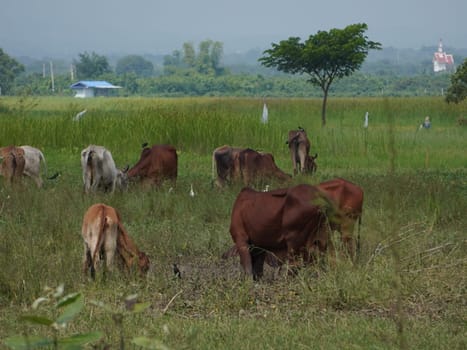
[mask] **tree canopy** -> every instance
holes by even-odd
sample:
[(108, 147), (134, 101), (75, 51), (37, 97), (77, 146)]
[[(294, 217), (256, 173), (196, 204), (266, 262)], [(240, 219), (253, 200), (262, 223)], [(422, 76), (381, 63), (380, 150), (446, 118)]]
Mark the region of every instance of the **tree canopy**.
[(449, 104), (451, 102), (458, 103), (464, 100), (467, 96), (467, 59), (465, 59), (461, 66), (458, 67), (456, 71), (451, 77), (451, 84), (447, 91), (446, 100)]
[(154, 67), (152, 63), (141, 56), (137, 55), (128, 55), (118, 60), (115, 70), (116, 74), (120, 75), (124, 74), (133, 73), (139, 77), (149, 77), (153, 75), (154, 71)]
[(25, 70), (24, 66), (20, 63), (11, 57), (0, 48), (0, 84), (1, 94), (8, 94), (11, 92), (12, 86), (16, 77)]
[(76, 68), (77, 77), (81, 80), (86, 79), (97, 79), (104, 74), (112, 72), (108, 61), (105, 56), (101, 56), (93, 52), (90, 55), (87, 51), (79, 54), (79, 61), (74, 60), (74, 64)]
[(290, 37), (289, 39), (280, 41), (279, 44), (273, 43), (272, 48), (264, 51), (262, 56), (259, 60), (262, 65), (275, 68), (286, 73), (299, 74), (305, 74), (309, 76), (309, 82), (316, 86), (320, 87), (323, 93), (322, 116), (322, 126), (326, 124), (326, 103), (330, 87), (334, 80), (348, 76), (359, 69), (367, 56), (370, 49), (380, 49), (382, 44), (369, 40), (364, 34), (368, 28), (365, 23), (349, 25), (343, 29), (332, 29), (328, 31), (318, 31), (315, 35), (311, 35), (303, 43), (299, 37)]
[(174, 74), (181, 69), (190, 70), (205, 75), (211, 75), (218, 76), (224, 74), (226, 70), (222, 67), (223, 49), (223, 43), (210, 40), (204, 40), (199, 45), (198, 53), (191, 42), (184, 43), (182, 51), (176, 50), (170, 55), (164, 56), (164, 71), (167, 75)]

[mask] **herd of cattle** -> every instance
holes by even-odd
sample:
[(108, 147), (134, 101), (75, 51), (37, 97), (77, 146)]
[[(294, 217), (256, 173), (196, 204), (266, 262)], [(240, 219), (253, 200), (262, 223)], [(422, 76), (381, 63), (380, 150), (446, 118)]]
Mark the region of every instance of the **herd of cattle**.
[[(230, 232), (235, 245), (223, 254), (224, 258), (239, 255), (243, 270), (257, 280), (262, 276), (265, 262), (273, 266), (287, 263), (294, 267), (298, 262), (307, 263), (313, 262), (320, 254), (334, 250), (330, 234), (332, 230), (339, 231), (347, 253), (352, 259), (358, 250), (359, 240), (354, 237), (354, 225), (361, 220), (363, 201), (363, 190), (358, 186), (339, 177), (314, 186), (305, 184), (268, 191), (256, 191), (249, 187), (259, 182), (270, 180), (284, 184), (292, 177), (277, 167), (273, 155), (248, 148), (238, 148), (225, 145), (214, 150), (212, 157), (213, 183), (220, 188), (235, 182), (245, 185), (234, 202), (231, 217)], [(144, 143), (139, 160), (132, 168), (118, 169), (109, 150), (102, 146), (91, 145), (81, 151), (81, 161), (84, 189), (85, 193), (101, 190), (112, 193), (117, 189), (124, 190), (133, 179), (144, 184), (158, 186), (165, 180), (176, 182), (178, 167), (177, 149), (169, 145), (156, 145), (149, 147)], [(113, 208), (100, 203), (90, 207), (84, 215), (82, 229), (85, 250), (84, 257), (84, 271), (94, 277), (96, 268), (101, 264), (110, 270), (116, 264), (127, 270), (137, 267), (142, 275), (149, 270), (149, 257), (139, 250), (124, 228), (119, 213)], [(10, 146), (0, 148), (0, 172), (8, 183), (18, 182), (23, 175), (31, 177), (40, 188), (43, 183), (40, 172), (41, 161), (46, 169), (44, 156), (39, 149), (29, 146)], [(294, 174), (316, 172), (316, 155), (310, 157), (310, 143), (304, 129), (300, 128), (289, 132), (287, 141), (293, 165)]]

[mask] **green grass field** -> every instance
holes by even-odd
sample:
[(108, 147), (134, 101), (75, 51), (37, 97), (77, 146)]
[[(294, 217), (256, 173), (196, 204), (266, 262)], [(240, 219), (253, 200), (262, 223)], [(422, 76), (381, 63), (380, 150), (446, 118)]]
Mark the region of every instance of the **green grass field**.
[[(205, 98), (165, 99), (135, 98), (78, 100), (70, 98), (1, 98), (0, 103), (0, 146), (28, 144), (40, 148), (46, 156), (49, 175), (59, 170), (61, 176), (38, 190), (28, 178), (20, 188), (9, 188), (0, 180), (0, 348), (6, 348), (5, 338), (17, 335), (63, 337), (95, 331), (102, 331), (102, 337), (92, 344), (102, 350), (107, 344), (112, 348), (139, 348), (132, 341), (137, 337), (146, 337), (146, 348), (165, 349), (463, 349), (467, 347), (467, 236), (467, 130), (456, 123), (458, 118), (467, 114), (467, 104), (449, 105), (439, 98), (329, 99), (327, 126), (322, 129), (320, 119), (321, 100), (308, 99), (268, 99), (269, 124), (260, 124), (263, 99)], [(303, 269), (294, 277), (268, 267), (263, 280), (257, 283), (242, 277), (238, 258), (224, 260), (219, 256), (233, 244), (229, 232), (230, 212), (240, 185), (221, 191), (213, 188), (211, 182), (211, 154), (214, 148), (227, 144), (272, 152), (279, 167), (289, 173), (293, 173), (286, 141), (288, 131), (299, 126), (306, 128), (312, 145), (311, 153), (318, 153), (318, 171), (314, 176), (294, 176), (292, 183), (315, 183), (340, 176), (359, 184), (365, 191), (363, 222), (361, 229), (362, 249), (357, 265), (341, 258), (335, 268), (311, 266)], [(158, 190), (132, 186), (126, 193), (83, 195), (79, 152), (91, 143), (105, 146), (111, 151), (118, 167), (138, 161), (142, 142), (174, 144), (179, 154), (179, 175), (175, 190), (169, 193), (169, 184)], [(105, 280), (91, 281), (82, 274), (83, 245), (80, 231), (83, 214), (89, 206), (102, 201), (120, 211), (125, 226), (141, 250), (148, 252), (152, 265), (146, 280), (116, 272)], [(54, 288), (64, 283), (65, 293), (81, 292), (84, 298), (84, 309), (63, 329), (26, 323), (20, 316), (37, 315), (52, 318), (58, 315), (47, 287)], [(136, 294), (145, 307), (141, 312), (125, 312), (125, 297)], [(427, 114), (432, 119), (432, 129), (426, 130), (417, 128)], [(173, 278), (172, 263), (179, 265), (183, 278)], [(32, 303), (41, 296), (50, 297), (36, 309), (32, 309)], [(71, 121), (74, 115), (86, 108), (87, 112), (80, 122)], [(363, 129), (363, 117), (368, 110), (370, 118), (369, 129)], [(196, 192), (194, 199), (188, 195), (191, 184)]]

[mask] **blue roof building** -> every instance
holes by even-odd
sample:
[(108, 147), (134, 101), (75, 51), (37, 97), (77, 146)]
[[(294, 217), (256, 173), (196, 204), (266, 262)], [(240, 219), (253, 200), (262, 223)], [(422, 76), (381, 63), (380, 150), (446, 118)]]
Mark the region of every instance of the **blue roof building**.
[(106, 81), (83, 81), (85, 80), (70, 85), (70, 88), (76, 91), (75, 97), (80, 98), (85, 98), (99, 96), (109, 96), (109, 91), (121, 88), (120, 86), (116, 86)]

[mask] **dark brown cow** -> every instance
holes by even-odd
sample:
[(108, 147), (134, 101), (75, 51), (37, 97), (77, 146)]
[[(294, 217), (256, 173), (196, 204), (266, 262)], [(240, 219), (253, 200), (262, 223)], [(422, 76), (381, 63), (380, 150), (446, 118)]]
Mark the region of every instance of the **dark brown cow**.
[[(330, 225), (331, 229), (340, 232), (342, 240), (346, 247), (348, 253), (353, 260), (359, 250), (360, 241), (359, 232), (356, 241), (354, 237), (354, 230), (356, 221), (358, 220), (359, 226), (358, 231), (360, 230), (361, 218), (362, 214), (364, 193), (362, 189), (357, 185), (351, 182), (341, 178), (337, 178), (318, 184), (317, 187), (332, 202), (334, 209), (332, 217), (330, 219)], [(266, 263), (274, 267), (281, 265), (286, 257), (286, 251), (275, 251), (274, 254), (270, 252), (266, 252)], [(238, 250), (235, 245), (222, 255), (223, 258), (230, 258), (238, 255)]]
[(231, 235), (240, 256), (240, 261), (244, 271), (255, 279), (261, 278), (263, 271), (263, 267), (267, 252), (286, 258), (289, 263), (294, 267), (296, 258), (300, 257), (304, 263), (312, 262), (317, 253), (322, 253), (332, 246), (329, 236), (327, 220), (327, 212), (333, 206), (318, 188), (308, 185), (299, 185), (289, 188), (276, 190), (269, 192), (258, 192), (248, 188), (244, 188), (237, 197), (232, 210), (230, 230)]
[(213, 151), (212, 158), (212, 174), (213, 182), (219, 187), (224, 187), (226, 184), (235, 182), (240, 181), (241, 177), (239, 161), (239, 153), (246, 148), (233, 147), (226, 145), (217, 148)]
[(142, 150), (141, 155), (139, 160), (127, 173), (128, 178), (138, 178), (145, 184), (160, 186), (164, 180), (169, 180), (176, 181), (178, 169), (178, 158), (176, 150), (172, 145), (155, 145), (150, 148), (146, 147)]
[(112, 271), (115, 262), (115, 258), (119, 259), (120, 267), (130, 270), (134, 264), (136, 259), (140, 273), (145, 274), (149, 268), (149, 259), (145, 253), (139, 250), (123, 226), (121, 220), (119, 213), (113, 208), (101, 203), (90, 206), (84, 216), (82, 226), (82, 235), (84, 242), (84, 255), (83, 270), (86, 274), (90, 269), (91, 277), (94, 278), (96, 270), (102, 257), (105, 257), (105, 268)]
[(356, 245), (353, 233), (356, 221), (358, 220), (360, 226), (363, 207), (364, 192), (359, 186), (342, 178), (336, 178), (319, 184), (316, 186), (330, 198), (337, 210), (332, 220), (330, 219), (331, 229), (339, 231), (341, 233), (342, 241), (346, 246), (348, 254), (353, 258), (355, 257), (356, 253), (359, 249), (359, 237), (357, 237), (357, 243)]
[(291, 175), (287, 174), (277, 167), (272, 154), (259, 152), (248, 148), (239, 152), (239, 156), (240, 170), (244, 186), (249, 186), (255, 183), (270, 180), (275, 180), (281, 182), (285, 182), (291, 179)]
[[(313, 166), (314, 162), (312, 158), (309, 157), (310, 147), (310, 142), (307, 136), (306, 132), (303, 128), (299, 127), (298, 130), (293, 130), (289, 131), (288, 135), (288, 139), (286, 142), (288, 145), (293, 165), (294, 175), (296, 175), (298, 171), (302, 173), (308, 172), (312, 173), (315, 169)], [(307, 162), (311, 161), (313, 162), (307, 166)], [(316, 154), (315, 158), (318, 156)]]
[(5, 181), (10, 184), (14, 182), (19, 182), (23, 174), (25, 167), (25, 153), (23, 149), (19, 147), (13, 146), (8, 146), (0, 148), (0, 158), (1, 162), (0, 167), (0, 173), (5, 177)]

